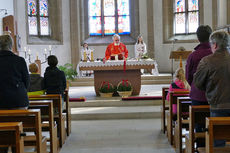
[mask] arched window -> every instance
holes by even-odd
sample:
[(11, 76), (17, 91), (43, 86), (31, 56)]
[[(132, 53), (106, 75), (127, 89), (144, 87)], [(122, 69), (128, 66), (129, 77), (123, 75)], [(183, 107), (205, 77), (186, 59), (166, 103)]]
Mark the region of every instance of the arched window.
[(48, 36), (50, 35), (49, 20), (49, 13), (48, 0), (27, 0), (27, 7), (28, 23), (29, 35), (38, 36)]
[(125, 35), (130, 34), (131, 30), (130, 23), (130, 4), (129, 0), (88, 0), (88, 13), (89, 35), (92, 36), (99, 36), (112, 35), (116, 33), (120, 34), (121, 35)]
[(195, 33), (199, 25), (199, 0), (174, 0), (174, 34), (188, 34)]

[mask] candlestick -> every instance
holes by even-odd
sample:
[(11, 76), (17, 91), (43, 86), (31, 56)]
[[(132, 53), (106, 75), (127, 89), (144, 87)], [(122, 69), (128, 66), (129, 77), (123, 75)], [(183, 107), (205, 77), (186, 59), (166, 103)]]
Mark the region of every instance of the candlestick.
[(94, 61), (93, 50), (91, 50), (91, 59), (89, 60)]
[(86, 51), (84, 51), (84, 59), (82, 60), (86, 61), (87, 59), (86, 55)]

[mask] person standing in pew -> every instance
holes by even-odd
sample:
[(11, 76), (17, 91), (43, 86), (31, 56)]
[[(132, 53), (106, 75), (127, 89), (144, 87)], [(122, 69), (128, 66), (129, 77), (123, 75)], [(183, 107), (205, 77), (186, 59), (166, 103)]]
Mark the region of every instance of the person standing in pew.
[[(62, 96), (62, 106), (64, 109), (64, 92), (66, 88), (66, 78), (64, 72), (60, 70), (57, 68), (58, 60), (56, 56), (52, 55), (51, 54), (48, 58), (48, 65), (49, 65), (46, 69), (44, 75), (44, 89), (45, 89), (47, 94), (61, 94)], [(56, 109), (55, 111), (57, 111)]]
[[(29, 75), (26, 63), (24, 59), (25, 58), (20, 57), (16, 55), (12, 52), (13, 41), (10, 35), (3, 35), (1, 36), (0, 37), (0, 87), (0, 110), (24, 109), (28, 109), (29, 103), (27, 93), (27, 89), (29, 85)], [(5, 147), (0, 149), (0, 153), (7, 153), (8, 151), (8, 147)], [(16, 153), (15, 147), (12, 147), (12, 153)]]
[(203, 25), (199, 26), (196, 32), (197, 37), (200, 43), (199, 45), (194, 48), (196, 50), (190, 54), (186, 62), (186, 79), (191, 87), (190, 96), (190, 97), (192, 101), (192, 105), (208, 105), (207, 98), (206, 100), (205, 92), (200, 90), (199, 89), (195, 87), (194, 83), (193, 76), (197, 69), (197, 67), (199, 63), (202, 58), (211, 54), (212, 54), (211, 48), (209, 42), (209, 36), (211, 35), (212, 31), (212, 29), (207, 25)]
[[(229, 45), (229, 41), (230, 41), (228, 33), (224, 31), (217, 31), (212, 33), (209, 40), (213, 54), (203, 58), (200, 62), (198, 66), (197, 72), (194, 75), (194, 82), (197, 88), (201, 90), (205, 91), (208, 102), (210, 105), (210, 116), (213, 117), (225, 117), (230, 116), (230, 54), (228, 49)], [(223, 140), (215, 140), (214, 145), (215, 146), (225, 146), (225, 141)]]

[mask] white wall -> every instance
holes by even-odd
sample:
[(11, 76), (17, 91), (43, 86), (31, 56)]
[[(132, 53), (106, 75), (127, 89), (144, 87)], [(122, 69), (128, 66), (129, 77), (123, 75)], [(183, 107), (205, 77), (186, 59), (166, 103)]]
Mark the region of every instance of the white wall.
[[(14, 15), (14, 0), (0, 0), (0, 5), (1, 3), (0, 8), (1, 9), (6, 9), (7, 11), (7, 15)], [(2, 25), (3, 27), (2, 18), (6, 16), (5, 13), (5, 11), (1, 11), (0, 14), (0, 35), (4, 34), (3, 33), (3, 30)]]

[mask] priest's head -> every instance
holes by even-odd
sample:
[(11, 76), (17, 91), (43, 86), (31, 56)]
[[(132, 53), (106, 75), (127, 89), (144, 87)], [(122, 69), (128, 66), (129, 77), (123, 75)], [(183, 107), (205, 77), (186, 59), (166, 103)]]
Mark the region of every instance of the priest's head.
[(12, 50), (13, 42), (13, 41), (10, 35), (3, 35), (1, 36), (0, 37), (0, 50), (10, 50), (11, 51)]
[(118, 34), (114, 34), (112, 38), (115, 46), (118, 46), (120, 43), (120, 36)]

